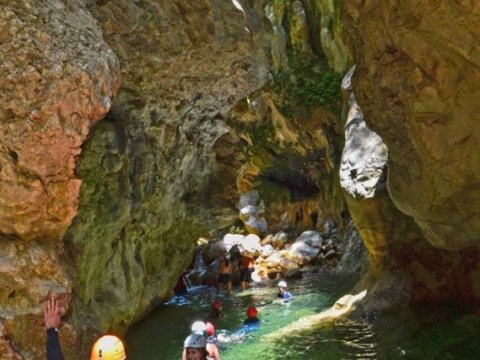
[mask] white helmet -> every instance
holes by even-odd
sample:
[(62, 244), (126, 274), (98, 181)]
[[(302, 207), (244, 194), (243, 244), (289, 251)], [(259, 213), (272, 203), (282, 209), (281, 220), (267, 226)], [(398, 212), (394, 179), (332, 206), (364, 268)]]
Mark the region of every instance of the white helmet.
[(192, 324), (191, 331), (194, 334), (205, 335), (207, 329), (206, 324), (202, 321), (197, 321)]
[(278, 287), (286, 288), (287, 287), (287, 283), (285, 281), (281, 281), (278, 283)]
[(205, 336), (197, 334), (191, 334), (185, 339), (184, 344), (184, 348), (205, 348), (207, 343), (207, 340)]

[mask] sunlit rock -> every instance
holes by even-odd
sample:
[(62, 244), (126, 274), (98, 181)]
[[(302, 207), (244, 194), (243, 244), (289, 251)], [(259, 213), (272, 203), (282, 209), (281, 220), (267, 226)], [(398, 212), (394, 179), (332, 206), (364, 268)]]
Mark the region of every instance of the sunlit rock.
[(312, 231), (304, 231), (295, 241), (292, 245), (288, 250), (288, 256), (297, 260), (300, 265), (304, 265), (312, 261), (319, 255), (321, 246), (323, 242), (323, 238), (318, 232)]
[(225, 249), (227, 252), (231, 250), (234, 246), (238, 246), (239, 245), (245, 240), (245, 236), (238, 234), (233, 234), (227, 233), (223, 238), (223, 242)]
[(449, 250), (460, 250), (472, 246), (479, 247), (480, 215), (478, 211), (480, 200), (480, 154), (478, 147), (480, 136), (478, 125), (480, 117), (479, 86), (479, 57), (475, 40), (480, 36), (480, 28), (476, 25), (480, 19), (480, 3), (476, 1), (419, 1), (407, 0), (400, 2), (381, 2), (376, 7), (366, 2), (345, 2), (343, 7), (346, 26), (350, 29), (350, 42), (356, 53), (355, 95), (364, 113), (369, 128), (376, 132), (388, 147), (389, 153), (388, 186), (389, 195), (397, 208), (415, 221), (428, 241), (437, 248)]
[(240, 220), (244, 223), (245, 228), (248, 232), (253, 234), (260, 235), (266, 234), (267, 230), (267, 224), (265, 218), (263, 217), (264, 209), (264, 204), (260, 201), (258, 191), (251, 191), (241, 195), (239, 203), (237, 206), (240, 208), (239, 215)]
[(342, 188), (355, 198), (370, 198), (374, 196), (379, 187), (384, 185), (388, 156), (388, 150), (381, 138), (367, 127), (363, 114), (356, 100), (355, 95), (351, 88), (351, 78), (355, 70), (353, 66), (345, 76), (342, 85), (343, 89), (348, 92), (348, 104), (349, 108), (346, 122), (344, 127), (345, 131), (345, 143), (340, 166), (340, 181)]
[(274, 235), (272, 242), (272, 246), (277, 249), (282, 249), (288, 241), (289, 240), (289, 236), (287, 233), (283, 232), (280, 232)]
[(260, 243), (260, 239), (257, 235), (253, 234), (249, 234), (238, 244), (238, 248), (241, 254), (251, 257), (255, 257), (259, 256), (262, 250), (262, 247)]

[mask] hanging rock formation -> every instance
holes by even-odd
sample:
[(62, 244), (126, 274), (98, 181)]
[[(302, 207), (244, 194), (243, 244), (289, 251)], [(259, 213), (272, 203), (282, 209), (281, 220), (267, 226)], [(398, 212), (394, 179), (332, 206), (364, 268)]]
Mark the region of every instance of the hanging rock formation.
[(430, 243), (436, 247), (451, 250), (458, 250), (473, 245), (478, 246), (480, 241), (480, 154), (477, 147), (480, 142), (478, 88), (480, 54), (477, 39), (480, 33), (477, 23), (480, 18), (480, 3), (473, 1), (413, 1), (373, 2), (349, 2), (345, 6), (347, 25), (356, 55), (357, 69), (354, 83), (355, 93), (362, 108), (368, 125), (379, 134), (389, 149), (389, 166), (388, 185), (390, 197), (397, 208), (414, 219)]
[[(341, 168), (341, 177), (351, 215), (368, 249), (370, 263), (369, 272), (357, 286), (357, 290), (368, 290), (364, 306), (369, 310), (376, 310), (414, 301), (478, 301), (480, 297), (479, 279), (480, 273), (478, 227), (479, 223), (478, 171), (480, 158), (475, 150), (479, 142), (476, 109), (474, 80), (478, 73), (474, 48), (466, 40), (478, 30), (475, 26), (469, 27), (459, 19), (464, 16), (474, 19), (480, 15), (480, 8), (471, 2), (462, 3), (417, 1), (374, 4), (370, 2), (350, 2), (344, 6), (349, 34), (356, 53), (357, 68), (353, 80), (353, 93), (348, 92), (349, 112), (345, 125), (346, 141)], [(343, 83), (349, 89), (350, 72)], [(355, 95), (361, 108), (356, 104)]]

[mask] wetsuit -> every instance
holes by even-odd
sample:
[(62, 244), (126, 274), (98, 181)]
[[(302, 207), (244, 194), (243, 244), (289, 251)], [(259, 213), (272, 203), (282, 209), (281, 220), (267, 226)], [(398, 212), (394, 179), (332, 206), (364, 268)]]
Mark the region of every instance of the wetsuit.
[(279, 292), (277, 296), (278, 297), (284, 300), (289, 300), (294, 297), (293, 296), (290, 292), (286, 291), (285, 291), (282, 293)]
[(242, 326), (240, 330), (241, 333), (245, 334), (258, 330), (261, 323), (259, 318), (254, 317), (256, 318), (248, 318), (244, 321)]
[(47, 360), (64, 360), (59, 340), (59, 334), (57, 329), (53, 328), (49, 328), (48, 330), (47, 328), (47, 335), (46, 350)]
[(260, 320), (258, 318), (254, 317), (255, 318), (248, 318), (245, 320), (244, 320), (243, 324), (245, 325), (249, 325), (258, 324)]

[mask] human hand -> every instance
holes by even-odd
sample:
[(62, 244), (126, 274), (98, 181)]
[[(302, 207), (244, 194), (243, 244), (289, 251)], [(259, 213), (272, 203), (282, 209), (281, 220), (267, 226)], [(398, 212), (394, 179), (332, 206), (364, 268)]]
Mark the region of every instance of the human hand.
[(57, 299), (53, 298), (48, 298), (44, 303), (44, 317), (45, 325), (47, 329), (53, 328), (57, 328), (60, 326), (61, 322), (59, 308), (58, 304)]

